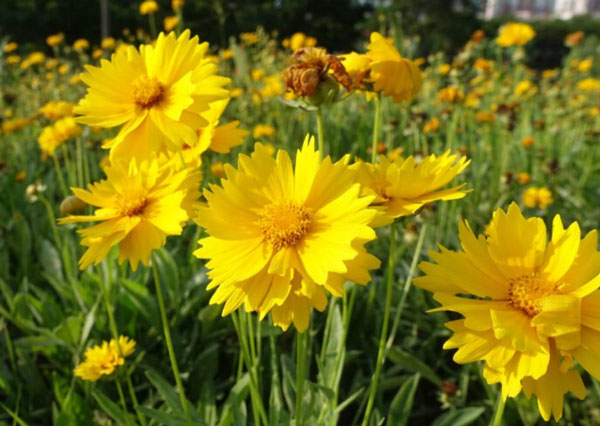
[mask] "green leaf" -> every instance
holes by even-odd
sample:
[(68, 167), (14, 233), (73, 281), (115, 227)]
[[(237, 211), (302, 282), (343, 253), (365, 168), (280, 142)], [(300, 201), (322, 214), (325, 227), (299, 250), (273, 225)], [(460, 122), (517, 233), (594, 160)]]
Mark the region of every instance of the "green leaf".
[(43, 239), (41, 243), (40, 252), (40, 262), (43, 269), (46, 273), (56, 281), (60, 283), (64, 283), (64, 277), (63, 273), (62, 262), (59, 254), (56, 248), (47, 240)]
[(471, 424), (477, 420), (485, 411), (485, 407), (469, 407), (448, 412), (440, 416), (433, 422), (431, 426), (466, 426)]
[(221, 418), (219, 422), (219, 426), (227, 426), (233, 424), (237, 426), (239, 425), (246, 424), (247, 413), (245, 401), (249, 392), (250, 375), (246, 372), (232, 388), (221, 412)]
[(93, 389), (92, 394), (104, 412), (108, 414), (117, 424), (122, 425), (133, 424), (130, 422), (128, 422), (127, 415), (122, 409), (105, 395), (97, 389)]
[(174, 387), (157, 373), (153, 370), (147, 370), (145, 374), (150, 381), (153, 385), (158, 391), (171, 410), (176, 413), (184, 416), (183, 411), (178, 393), (174, 389)]
[(425, 378), (437, 386), (442, 380), (431, 368), (420, 360), (412, 355), (396, 347), (392, 347), (388, 353), (388, 358), (400, 366), (414, 373), (418, 373)]
[(412, 406), (414, 401), (414, 396), (421, 376), (418, 373), (407, 379), (400, 388), (391, 403), (388, 416), (387, 425), (394, 426), (406, 425), (412, 410)]
[(139, 406), (138, 409), (146, 416), (156, 421), (161, 425), (176, 426), (189, 426), (188, 422), (184, 418), (170, 414), (154, 409), (142, 406)]

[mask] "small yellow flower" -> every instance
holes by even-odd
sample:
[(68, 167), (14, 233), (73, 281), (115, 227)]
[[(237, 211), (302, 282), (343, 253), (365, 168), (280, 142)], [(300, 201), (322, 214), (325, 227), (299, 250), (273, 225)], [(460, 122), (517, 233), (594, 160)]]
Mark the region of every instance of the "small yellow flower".
[(102, 57), (104, 52), (102, 49), (98, 48), (96, 49), (94, 49), (92, 53), (92, 56), (94, 59), (98, 59)]
[(255, 69), (251, 71), (251, 77), (253, 81), (258, 81), (262, 79), (264, 75), (264, 70), (262, 69)]
[(21, 62), (21, 57), (17, 55), (8, 55), (6, 58), (6, 63), (10, 65), (15, 65)]
[(580, 31), (576, 31), (576, 32), (568, 34), (565, 38), (565, 45), (569, 47), (573, 47), (579, 45), (585, 36), (584, 32)]
[(523, 46), (535, 37), (536, 33), (531, 25), (523, 23), (510, 22), (500, 27), (496, 42), (500, 46), (504, 47), (517, 46)]
[(57, 67), (58, 65), (58, 60), (54, 58), (48, 58), (45, 65), (47, 69), (52, 69)]
[(1, 126), (3, 134), (4, 133), (10, 133), (18, 131), (26, 127), (27, 126), (27, 122), (28, 121), (23, 118), (16, 118), (14, 119), (6, 120), (2, 122)]
[(423, 132), (427, 134), (428, 133), (436, 132), (439, 128), (440, 126), (440, 122), (438, 118), (432, 116), (431, 120), (426, 123), (425, 124), (423, 128)]
[(595, 78), (587, 78), (578, 82), (577, 86), (580, 90), (588, 92), (596, 91), (600, 91), (600, 80), (599, 80)]
[(142, 15), (154, 14), (158, 11), (159, 7), (156, 1), (150, 0), (146, 0), (141, 3), (139, 9), (139, 13)]
[(577, 68), (578, 70), (582, 72), (586, 72), (590, 70), (591, 69), (593, 65), (593, 60), (590, 58), (586, 58), (588, 59), (581, 60), (578, 65)]
[(22, 182), (26, 179), (27, 175), (25, 171), (20, 171), (15, 177), (15, 181), (18, 182)]
[(514, 91), (515, 95), (520, 96), (524, 96), (528, 97), (531, 96), (537, 92), (537, 86), (536, 88), (532, 81), (528, 80), (523, 80), (518, 83)]
[(233, 57), (233, 51), (230, 49), (223, 49), (221, 52), (221, 57), (226, 60), (234, 58)]
[(72, 103), (65, 101), (49, 101), (39, 109), (40, 114), (41, 113), (51, 120), (56, 120), (60, 118), (71, 114), (74, 106)]
[(244, 91), (242, 88), (234, 88), (230, 90), (230, 97), (233, 98), (238, 98), (243, 95)]
[(101, 40), (101, 48), (105, 50), (111, 50), (115, 48), (116, 44), (116, 42), (114, 38), (112, 37), (107, 37)]
[(225, 177), (225, 171), (223, 162), (219, 161), (212, 163), (210, 168), (213, 175), (219, 178), (221, 178)]
[(179, 9), (183, 7), (185, 3), (185, 0), (172, 0), (171, 5), (172, 5), (172, 9), (175, 10)]
[(258, 34), (251, 32), (240, 33), (240, 38), (243, 42), (244, 44), (249, 45), (257, 44), (259, 42), (259, 38)]
[(80, 75), (78, 74), (76, 74), (69, 78), (69, 84), (74, 85), (79, 84), (81, 81)]
[(174, 29), (177, 25), (179, 21), (179, 17), (175, 15), (176, 16), (168, 16), (164, 18), (163, 22), (163, 26), (165, 30), (166, 31), (170, 31)]
[(268, 124), (258, 124), (253, 127), (252, 134), (254, 139), (259, 139), (263, 137), (269, 137), (274, 135), (275, 133), (275, 128)]
[(4, 47), (4, 51), (5, 53), (9, 53), (14, 51), (17, 50), (18, 46), (19, 45), (15, 42), (8, 42)]
[(34, 65), (40, 64), (44, 62), (46, 58), (45, 54), (41, 52), (38, 51), (30, 53), (27, 58), (22, 62), (21, 63), (20, 68), (22, 69), (26, 69)]
[(546, 79), (550, 79), (555, 77), (558, 75), (558, 71), (555, 69), (548, 69), (542, 71), (542, 78)]
[(85, 51), (85, 50), (89, 49), (90, 44), (88, 40), (81, 38), (74, 41), (73, 45), (73, 49), (79, 52)]
[(554, 201), (552, 193), (550, 190), (544, 187), (530, 187), (525, 190), (522, 197), (523, 203), (526, 207), (532, 208), (539, 207), (540, 209), (544, 209), (553, 203)]
[(526, 172), (522, 172), (518, 173), (518, 180), (519, 184), (524, 185), (528, 184), (530, 182), (531, 178), (530, 174)]
[(450, 72), (452, 68), (450, 64), (443, 64), (438, 67), (438, 73), (441, 75), (446, 75)]
[(484, 72), (488, 72), (492, 70), (493, 68), (494, 62), (491, 60), (487, 60), (482, 58), (478, 58), (475, 62), (473, 66), (475, 70)]
[(67, 64), (61, 64), (58, 69), (58, 73), (62, 76), (66, 75), (68, 73), (69, 69), (69, 65)]
[(440, 90), (438, 94), (438, 98), (441, 102), (458, 103), (465, 97), (461, 89), (455, 86), (449, 86)]
[(104, 376), (111, 376), (118, 368), (124, 364), (126, 358), (134, 352), (136, 343), (135, 341), (125, 336), (120, 336), (118, 342), (114, 338), (109, 342), (105, 341), (101, 344), (88, 348), (85, 353), (85, 360), (76, 367), (75, 371), (75, 375), (87, 381), (96, 381)]
[(493, 124), (495, 121), (495, 117), (493, 112), (479, 111), (476, 115), (476, 121), (479, 123), (488, 123)]
[(524, 138), (523, 138), (521, 142), (521, 145), (526, 148), (531, 146), (535, 143), (535, 139), (533, 137), (529, 136)]
[(46, 38), (46, 42), (49, 46), (54, 47), (55, 47), (63, 43), (64, 39), (64, 35), (63, 33), (59, 33), (57, 34), (51, 35)]

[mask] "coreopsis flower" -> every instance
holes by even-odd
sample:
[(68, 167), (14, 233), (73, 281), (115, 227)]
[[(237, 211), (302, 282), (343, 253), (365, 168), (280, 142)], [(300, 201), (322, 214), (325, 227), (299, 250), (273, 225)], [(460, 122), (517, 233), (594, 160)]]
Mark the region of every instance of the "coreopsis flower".
[(3, 49), (5, 53), (10, 53), (17, 50), (18, 48), (18, 43), (14, 42), (10, 42), (5, 44)]
[(6, 120), (1, 123), (1, 127), (2, 133), (6, 133), (4, 134), (15, 132), (20, 130), (26, 127), (27, 125), (27, 120), (23, 118), (13, 118), (15, 119)]
[(529, 136), (524, 138), (523, 138), (521, 142), (521, 145), (526, 148), (531, 146), (535, 143), (535, 139), (533, 137)]
[(438, 94), (438, 98), (440, 102), (457, 103), (461, 101), (464, 97), (463, 91), (459, 88), (455, 86), (449, 86), (440, 90)]
[(304, 47), (315, 47), (317, 43), (316, 38), (307, 36), (301, 32), (296, 32), (289, 38), (284, 39), (282, 43), (283, 47), (289, 48), (293, 51), (297, 50)]
[(409, 100), (414, 97), (420, 88), (422, 81), (422, 73), (414, 61), (402, 57), (391, 41), (376, 31), (370, 34), (370, 42), (367, 47), (368, 51), (364, 54), (352, 53), (345, 55), (342, 62), (351, 77), (353, 86), (369, 91), (380, 92), (393, 98), (394, 102)]
[(97, 59), (101, 58), (103, 56), (104, 52), (102, 49), (98, 48), (97, 48), (93, 50), (92, 54), (92, 58)]
[(473, 66), (474, 69), (478, 71), (484, 72), (488, 72), (492, 70), (493, 68), (494, 62), (491, 60), (487, 60), (482, 58), (478, 58), (475, 62)]
[(20, 67), (22, 69), (26, 69), (34, 65), (40, 64), (44, 62), (46, 57), (44, 53), (38, 51), (30, 53), (27, 58), (21, 62)]
[(435, 132), (439, 129), (440, 125), (440, 121), (437, 117), (433, 117), (424, 125), (423, 130), (423, 132), (427, 134), (427, 133), (431, 133)]
[(536, 395), (541, 416), (547, 421), (552, 414), (557, 421), (562, 415), (564, 394), (570, 391), (578, 398), (585, 397), (585, 388), (577, 370), (572, 367), (575, 360), (598, 379), (600, 373), (598, 358), (600, 354), (598, 317), (600, 262), (597, 231), (591, 231), (582, 240), (579, 226), (575, 222), (565, 229), (559, 215), (553, 219), (551, 240), (547, 240), (547, 230), (542, 218), (525, 218), (516, 204), (512, 203), (506, 212), (501, 209), (496, 210), (489, 226), (489, 234), (476, 237), (466, 221), (459, 224), (459, 236), (463, 251), (451, 251), (441, 246), (441, 252), (429, 252), (434, 263), (422, 262), (420, 267), (426, 275), (414, 280), (415, 285), (434, 293), (434, 297), (442, 306), (433, 311), (454, 311), (465, 317), (445, 324), (454, 334), (444, 345), (445, 349), (458, 349), (454, 356), (455, 361), (462, 364), (484, 360), (484, 376), (488, 383), (501, 383), (503, 399), (517, 396), (522, 389), (526, 396)]
[(593, 64), (593, 59), (591, 58), (587, 58), (585, 59), (580, 61), (577, 66), (578, 71), (582, 72), (586, 72), (590, 70), (592, 68)]
[(525, 190), (522, 197), (523, 203), (526, 207), (533, 208), (538, 207), (544, 209), (553, 203), (554, 201), (552, 193), (548, 188), (542, 187), (530, 187)]
[(70, 102), (61, 100), (62, 101), (50, 101), (40, 107), (39, 112), (51, 120), (56, 120), (62, 117), (66, 116), (71, 115), (74, 105)]
[(228, 78), (216, 76), (217, 66), (206, 59), (208, 43), (198, 44), (198, 37), (190, 38), (190, 33), (188, 29), (177, 38), (174, 33), (159, 35), (155, 45), (142, 45), (138, 51), (130, 45), (126, 51), (113, 54), (111, 61), (103, 60), (100, 67), (86, 66), (87, 72), (80, 77), (89, 87), (85, 97), (73, 111), (80, 116), (77, 121), (93, 126), (112, 127), (122, 125), (118, 134), (105, 148), (111, 148), (111, 157), (135, 158), (148, 161), (158, 152), (177, 150), (185, 144), (192, 146), (197, 142), (197, 131), (208, 123), (200, 114), (209, 109), (210, 102), (228, 97), (228, 91), (222, 87), (230, 82)]
[(463, 198), (469, 191), (464, 189), (465, 183), (446, 189), (440, 190), (459, 174), (463, 172), (471, 162), (464, 157), (459, 159), (457, 155), (451, 155), (449, 150), (440, 156), (430, 155), (417, 162), (413, 156), (405, 158), (399, 156), (392, 160), (382, 156), (377, 164), (358, 161), (351, 167), (358, 169), (357, 181), (362, 185), (362, 192), (366, 195), (374, 196), (372, 203), (380, 213), (373, 224), (382, 225), (390, 222), (397, 218), (413, 214), (425, 204), (438, 200), (451, 200)]
[(306, 47), (298, 50), (293, 53), (292, 58), (293, 64), (284, 71), (284, 77), (287, 89), (294, 93), (295, 96), (310, 99), (316, 105), (334, 101), (339, 93), (339, 84), (349, 90), (351, 85), (351, 80), (340, 60), (337, 56), (328, 53), (324, 48), (310, 47)]
[(183, 7), (185, 3), (185, 0), (172, 0), (171, 5), (172, 5), (172, 9), (175, 10), (179, 9)]
[(584, 32), (582, 31), (575, 31), (577, 32), (569, 33), (565, 38), (564, 44), (569, 47), (574, 47), (579, 45), (585, 36)]
[(246, 45), (251, 45), (256, 44), (260, 41), (258, 34), (254, 32), (245, 32), (240, 34), (240, 38), (242, 42)]
[(264, 137), (269, 137), (274, 135), (275, 133), (275, 128), (272, 126), (268, 124), (258, 124), (254, 126), (252, 131), (252, 135), (254, 139), (260, 139)]
[(440, 75), (445, 75), (449, 74), (452, 69), (452, 66), (449, 64), (443, 64), (439, 66), (437, 70)]
[(495, 116), (493, 112), (483, 111), (478, 111), (476, 115), (476, 121), (479, 123), (488, 123), (493, 124), (495, 121)]
[(577, 87), (581, 90), (587, 92), (591, 92), (600, 91), (600, 80), (599, 80), (595, 78), (587, 78), (578, 82)]
[(377, 268), (380, 262), (365, 251), (364, 244), (375, 238), (374, 230), (368, 225), (377, 212), (368, 206), (374, 197), (359, 195), (360, 186), (355, 181), (355, 172), (347, 167), (349, 155), (334, 164), (328, 156), (321, 161), (319, 152), (314, 149), (314, 139), (307, 137), (302, 148), (297, 152), (295, 169), (287, 152), (279, 149), (275, 159), (263, 144), (257, 143), (251, 156), (240, 155), (237, 169), (225, 165), (226, 178), (221, 181), (221, 186), (211, 185), (203, 192), (208, 204), (198, 207), (196, 222), (207, 230), (208, 237), (199, 240), (200, 248), (194, 253), (197, 257), (206, 259), (211, 281), (207, 288), (216, 290), (211, 299), (212, 304), (224, 304), (223, 315), (227, 315), (242, 305), (249, 311), (258, 311), (261, 320), (271, 311), (274, 323), (285, 330), (293, 323), (299, 332), (308, 328), (311, 308), (322, 311), (326, 308), (328, 292), (338, 296), (343, 294), (343, 284), (347, 279), (365, 285), (370, 279), (369, 270)]
[(134, 352), (136, 343), (135, 341), (125, 336), (120, 336), (119, 340), (111, 339), (110, 342), (105, 341), (98, 345), (88, 348), (85, 353), (85, 360), (77, 366), (74, 372), (76, 376), (88, 381), (96, 381), (104, 376), (110, 376), (118, 370), (118, 368), (124, 364), (126, 358)]
[(116, 40), (112, 37), (105, 37), (107, 38), (103, 38), (101, 42), (101, 48), (105, 50), (111, 50), (115, 48), (116, 44)]
[(88, 40), (81, 38), (74, 41), (73, 45), (73, 49), (80, 52), (84, 51), (88, 49), (89, 49), (90, 45)]
[(58, 46), (63, 43), (64, 39), (64, 35), (63, 33), (59, 33), (57, 34), (51, 35), (46, 38), (46, 42), (50, 47), (54, 47)]
[(168, 16), (164, 18), (163, 23), (164, 30), (168, 32), (169, 31), (173, 30), (177, 25), (179, 21), (179, 17), (175, 15), (173, 16)]
[(526, 172), (522, 172), (518, 173), (517, 177), (519, 184), (524, 185), (528, 184), (530, 182), (531, 178), (530, 174)]
[(8, 55), (5, 60), (8, 65), (15, 65), (20, 63), (21, 61), (21, 57), (18, 55)]
[(519, 46), (523, 46), (535, 37), (536, 33), (532, 26), (524, 23), (510, 22), (500, 27), (498, 33), (496, 40), (497, 44), (502, 47)]
[(158, 11), (159, 7), (156, 1), (152, 0), (146, 0), (141, 3), (139, 7), (139, 13), (142, 15), (147, 15), (156, 13)]
[(44, 127), (38, 138), (38, 143), (44, 157), (53, 156), (57, 148), (59, 147), (68, 140), (77, 136), (82, 133), (82, 128), (75, 121), (73, 117), (67, 116), (56, 121), (53, 125)]
[(485, 33), (483, 30), (479, 29), (472, 33), (470, 37), (470, 41), (475, 44), (479, 44), (485, 37)]
[(558, 75), (558, 71), (555, 69), (547, 69), (542, 71), (542, 78), (546, 79), (550, 79), (555, 77)]
[(168, 235), (181, 235), (183, 225), (189, 218), (183, 203), (186, 195), (198, 185), (199, 179), (190, 178), (190, 174), (196, 174), (195, 170), (170, 167), (160, 167), (156, 159), (139, 163), (134, 160), (115, 159), (104, 170), (108, 179), (88, 185), (88, 190), (73, 188), (74, 194), (85, 203), (98, 207), (92, 216), (69, 216), (59, 219), (60, 224), (83, 222), (103, 222), (78, 231), (82, 236), (81, 244), (88, 248), (78, 263), (82, 270), (92, 264), (98, 264), (108, 253), (112, 246), (119, 244), (119, 264), (127, 260), (135, 272), (140, 261), (147, 266), (152, 251), (164, 245)]

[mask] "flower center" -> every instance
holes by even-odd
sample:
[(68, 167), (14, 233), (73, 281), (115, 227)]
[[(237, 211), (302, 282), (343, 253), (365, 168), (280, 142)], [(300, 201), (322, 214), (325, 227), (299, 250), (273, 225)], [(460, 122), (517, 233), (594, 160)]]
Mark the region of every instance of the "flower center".
[(535, 316), (541, 312), (540, 308), (537, 301), (543, 297), (559, 293), (556, 284), (547, 282), (534, 273), (534, 274), (511, 279), (509, 292), (511, 304), (531, 317)]
[(304, 236), (308, 232), (310, 224), (310, 212), (302, 206), (300, 206), (290, 203), (274, 204), (265, 207), (260, 214), (259, 225), (263, 236), (265, 240), (270, 242), (276, 251), (284, 247), (292, 246), (298, 243)]
[(138, 216), (142, 214), (144, 210), (148, 203), (146, 196), (139, 196), (137, 197), (128, 197), (124, 199), (119, 200), (117, 203), (118, 208), (122, 216)]
[(146, 75), (142, 75), (135, 80), (133, 84), (133, 92), (135, 103), (143, 108), (149, 108), (162, 100), (164, 90), (164, 86), (158, 81), (156, 77), (149, 77)]

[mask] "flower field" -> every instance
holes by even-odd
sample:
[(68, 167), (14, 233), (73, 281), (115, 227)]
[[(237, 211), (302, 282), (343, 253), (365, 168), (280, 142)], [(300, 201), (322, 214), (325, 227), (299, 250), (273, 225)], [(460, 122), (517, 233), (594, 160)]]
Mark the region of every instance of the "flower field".
[(315, 37), (298, 32), (282, 40), (260, 29), (231, 38), (227, 46), (210, 46), (185, 28), (181, 1), (173, 1), (173, 15), (158, 23), (155, 1), (144, 1), (138, 11), (149, 18), (148, 32), (127, 30), (97, 43), (68, 34), (48, 35), (47, 46), (32, 51), (9, 38), (0, 38), (0, 425), (437, 425), (600, 425), (600, 256), (597, 231), (600, 226), (600, 49), (596, 38), (577, 32), (564, 39), (569, 51), (560, 68), (541, 70), (527, 68), (527, 45), (537, 35), (529, 24), (507, 23), (494, 35), (477, 30), (454, 57), (440, 53), (417, 57), (416, 39), (374, 31), (346, 51), (328, 52)]

